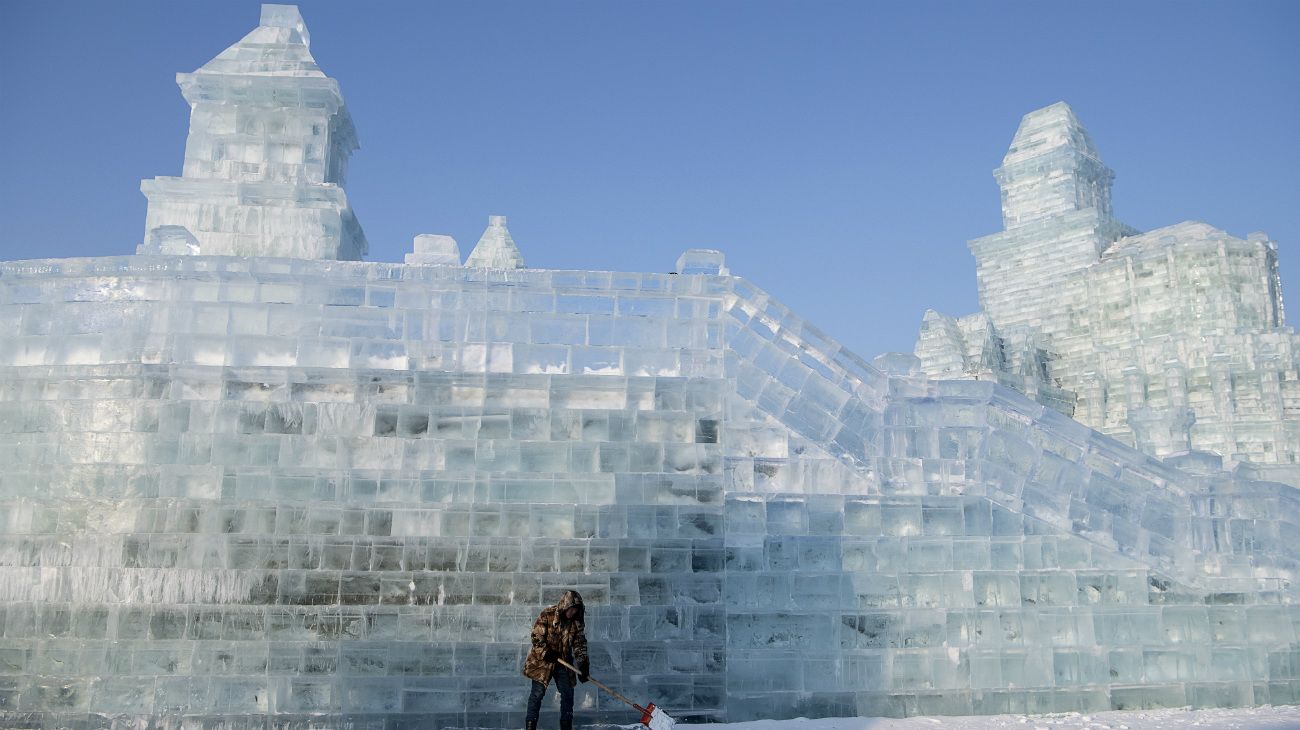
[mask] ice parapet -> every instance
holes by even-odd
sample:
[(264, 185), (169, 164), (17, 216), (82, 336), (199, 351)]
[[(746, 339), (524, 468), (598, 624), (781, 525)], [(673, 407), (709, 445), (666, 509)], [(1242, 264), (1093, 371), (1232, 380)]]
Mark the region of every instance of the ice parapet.
[(178, 74), (177, 81), (192, 110), (182, 176), (147, 179), (140, 186), (149, 201), (146, 217), (146, 239), (159, 227), (182, 226), (189, 230), (205, 254), (330, 259), (360, 259), (367, 251), (367, 242), (343, 191), (348, 159), (359, 143), (337, 82), (320, 71), (310, 53), (307, 29), (295, 6), (264, 5), (260, 26), (195, 72)]
[(1233, 462), (1262, 464), (1273, 477), (1300, 485), (1300, 338), (1285, 325), (1276, 245), (1260, 233), (1240, 239), (1203, 223), (1186, 222), (1142, 234), (1116, 220), (1111, 209), (1112, 172), (1104, 166), (1091, 139), (1068, 106), (1060, 103), (1026, 114), (995, 177), (1001, 188), (1005, 231), (969, 241), (976, 260), (982, 312), (956, 319), (927, 311), (915, 349), (926, 373), (935, 378), (978, 378), (998, 381), (1090, 426), (1160, 457), (1190, 450), (1214, 452)]

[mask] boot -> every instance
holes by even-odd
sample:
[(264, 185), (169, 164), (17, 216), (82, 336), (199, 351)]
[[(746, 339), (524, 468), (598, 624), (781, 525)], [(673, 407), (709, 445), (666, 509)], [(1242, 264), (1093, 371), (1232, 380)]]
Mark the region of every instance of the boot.
[(537, 726), (538, 724), (536, 720), (531, 721), (526, 721), (526, 725), (525, 730), (537, 730)]

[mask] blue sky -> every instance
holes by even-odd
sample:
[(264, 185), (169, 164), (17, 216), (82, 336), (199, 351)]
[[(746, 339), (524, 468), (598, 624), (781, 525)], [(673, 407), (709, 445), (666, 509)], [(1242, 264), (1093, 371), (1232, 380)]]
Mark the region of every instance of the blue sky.
[[(317, 62), (340, 82), (362, 139), (349, 174), (348, 194), (371, 243), (370, 260), (400, 261), (415, 233), (451, 233), (467, 254), (491, 214), (504, 214), (530, 267), (668, 271), (685, 247), (720, 247), (731, 267), (861, 354), (910, 349), (926, 307), (958, 315), (978, 309), (973, 263), (964, 241), (1000, 229), (998, 189), (991, 177), (1023, 113), (1059, 100), (1070, 102), (1117, 176), (1114, 193), (1117, 216), (1143, 230), (1196, 218), (1238, 235), (1262, 229), (1279, 242), (1286, 294), (1300, 295), (1300, 2), (903, 3), (865, 2), (301, 2)], [(179, 174), (188, 113), (173, 74), (197, 68), (258, 24), (255, 1), (0, 2), (0, 136), (7, 144), (0, 170), (0, 259), (126, 254), (142, 239), (145, 203), (140, 178)]]

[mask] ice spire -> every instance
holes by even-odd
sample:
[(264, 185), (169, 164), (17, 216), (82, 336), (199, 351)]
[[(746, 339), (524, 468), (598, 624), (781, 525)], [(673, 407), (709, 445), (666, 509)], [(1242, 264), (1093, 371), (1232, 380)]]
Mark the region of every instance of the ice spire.
[(368, 245), (343, 192), (348, 158), (358, 145), (355, 131), (337, 82), (322, 72), (309, 51), (310, 35), (296, 6), (263, 4), (259, 26), (196, 71), (177, 75), (177, 83), (192, 108), (182, 176), (143, 180), (141, 188), (149, 201), (146, 223), (146, 241), (155, 240), (151, 232), (162, 226), (185, 227), (197, 241), (197, 252), (204, 254), (332, 259), (360, 259)]
[(489, 216), (488, 226), (467, 259), (465, 266), (473, 267), (512, 269), (525, 267), (524, 261), (508, 230), (506, 216)]
[(287, 5), (263, 4), (261, 10), (259, 26), (235, 44), (231, 46), (200, 68), (196, 73), (261, 75), (266, 76), (304, 76), (326, 78), (310, 54), (310, 35), (297, 6)]
[(1052, 215), (1093, 208), (1100, 217), (1108, 218), (1111, 213), (1110, 191), (1114, 173), (1103, 164), (1090, 137), (1070, 107), (1063, 101), (1026, 114), (1023, 118), (1000, 168), (993, 173), (1002, 188), (1004, 226), (1008, 228)]

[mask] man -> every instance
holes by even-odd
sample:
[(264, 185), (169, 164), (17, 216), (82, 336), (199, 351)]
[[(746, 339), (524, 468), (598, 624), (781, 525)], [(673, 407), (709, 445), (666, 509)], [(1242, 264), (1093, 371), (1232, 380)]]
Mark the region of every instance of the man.
[(559, 664), (557, 660), (563, 659), (578, 668), (577, 681), (586, 682), (589, 677), (589, 661), (585, 636), (584, 605), (581, 597), (576, 591), (566, 590), (556, 604), (543, 610), (535, 622), (531, 636), (532, 647), (525, 661), (523, 674), (532, 680), (526, 718), (526, 730), (536, 730), (542, 700), (550, 679), (554, 678), (561, 701), (560, 730), (572, 730), (574, 677), (573, 672)]

